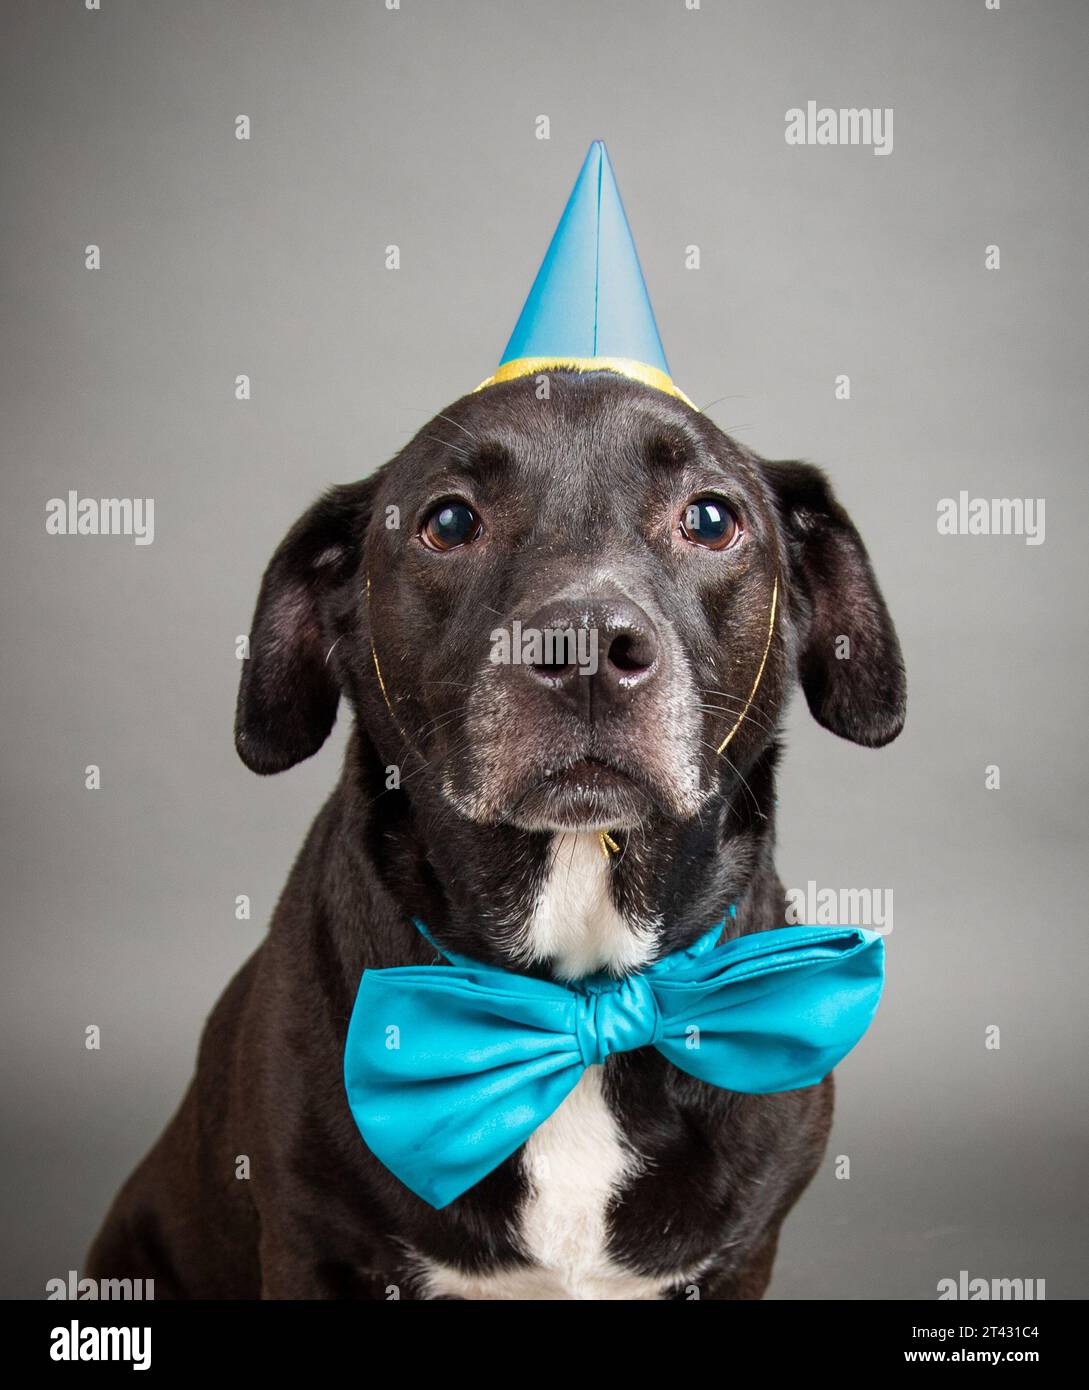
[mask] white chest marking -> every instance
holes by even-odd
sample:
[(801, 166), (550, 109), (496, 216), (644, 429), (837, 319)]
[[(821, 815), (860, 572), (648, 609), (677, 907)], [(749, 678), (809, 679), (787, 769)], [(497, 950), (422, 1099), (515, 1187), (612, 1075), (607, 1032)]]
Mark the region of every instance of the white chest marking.
[[(478, 1300), (655, 1299), (683, 1275), (655, 1279), (626, 1270), (612, 1259), (607, 1250), (607, 1211), (612, 1198), (643, 1169), (643, 1162), (627, 1143), (603, 1093), (603, 1067), (589, 1067), (559, 1109), (530, 1137), (522, 1157), (530, 1192), (513, 1223), (528, 1266), (495, 1274), (471, 1274), (427, 1261), (423, 1272), (427, 1292)], [(552, 845), (553, 864), (524, 933), (524, 959), (551, 962), (558, 974), (570, 979), (602, 969), (633, 969), (648, 959), (655, 941), (653, 925), (633, 926), (618, 913), (608, 894), (608, 866), (595, 835), (564, 835)]]
[(527, 962), (549, 963), (562, 978), (575, 979), (604, 969), (620, 974), (637, 969), (649, 959), (655, 943), (655, 924), (628, 921), (618, 912), (609, 894), (609, 862), (604, 858), (597, 834), (566, 834), (557, 836), (550, 847), (551, 865), (533, 910), (523, 930), (518, 954)]
[(453, 1268), (428, 1262), (423, 1274), (429, 1295), (444, 1294), (472, 1300), (656, 1300), (673, 1279), (651, 1278), (629, 1271), (610, 1258), (606, 1247), (608, 1203), (625, 1181), (640, 1172), (643, 1164), (624, 1141), (618, 1125), (602, 1094), (602, 1067), (588, 1068), (566, 1101), (529, 1139), (522, 1158), (531, 1193), (515, 1222), (519, 1242), (530, 1265), (493, 1274), (466, 1274)]

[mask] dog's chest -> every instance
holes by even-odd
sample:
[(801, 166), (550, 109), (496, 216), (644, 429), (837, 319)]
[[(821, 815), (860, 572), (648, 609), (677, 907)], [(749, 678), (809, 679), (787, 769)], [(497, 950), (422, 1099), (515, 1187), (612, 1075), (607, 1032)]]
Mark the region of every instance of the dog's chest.
[[(650, 1278), (622, 1267), (608, 1251), (609, 1210), (645, 1163), (628, 1142), (605, 1097), (602, 1066), (587, 1068), (573, 1092), (531, 1137), (520, 1156), (529, 1192), (520, 1210), (512, 1214), (512, 1225), (526, 1265), (492, 1274), (468, 1274), (429, 1262), (425, 1276), (430, 1293), (470, 1299), (655, 1299), (683, 1276)], [(631, 924), (622, 918), (609, 899), (606, 864), (595, 836), (560, 836), (542, 890), (523, 931), (524, 958), (552, 963), (559, 974), (571, 978), (619, 964), (631, 969), (646, 961), (654, 945), (653, 924)]]

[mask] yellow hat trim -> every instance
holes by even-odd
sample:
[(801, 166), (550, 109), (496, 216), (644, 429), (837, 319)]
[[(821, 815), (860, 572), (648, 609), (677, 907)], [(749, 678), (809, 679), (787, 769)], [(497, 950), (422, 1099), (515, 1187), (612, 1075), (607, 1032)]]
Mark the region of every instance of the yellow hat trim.
[(610, 371), (641, 383), (679, 399), (695, 411), (695, 405), (673, 382), (667, 374), (654, 366), (631, 359), (615, 357), (570, 358), (525, 357), (509, 361), (501, 365), (494, 374), (481, 383), (475, 390), (530, 375), (559, 370), (582, 372)]

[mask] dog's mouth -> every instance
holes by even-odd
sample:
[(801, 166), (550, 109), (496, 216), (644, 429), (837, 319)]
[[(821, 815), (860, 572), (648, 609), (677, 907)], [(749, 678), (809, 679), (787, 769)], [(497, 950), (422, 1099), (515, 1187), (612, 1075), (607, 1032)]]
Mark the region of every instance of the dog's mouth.
[(582, 757), (557, 767), (544, 769), (544, 775), (519, 797), (505, 819), (522, 829), (541, 831), (581, 830), (586, 831), (631, 828), (644, 821), (655, 800), (647, 788), (631, 774), (612, 763), (593, 757)]

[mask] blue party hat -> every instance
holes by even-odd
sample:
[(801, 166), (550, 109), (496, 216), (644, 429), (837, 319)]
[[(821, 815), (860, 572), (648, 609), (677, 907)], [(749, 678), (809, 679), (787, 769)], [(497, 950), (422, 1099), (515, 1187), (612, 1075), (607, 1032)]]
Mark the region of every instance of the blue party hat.
[(612, 371), (663, 391), (693, 405), (671, 379), (632, 236), (604, 143), (593, 141), (498, 368), (482, 387), (550, 370)]

